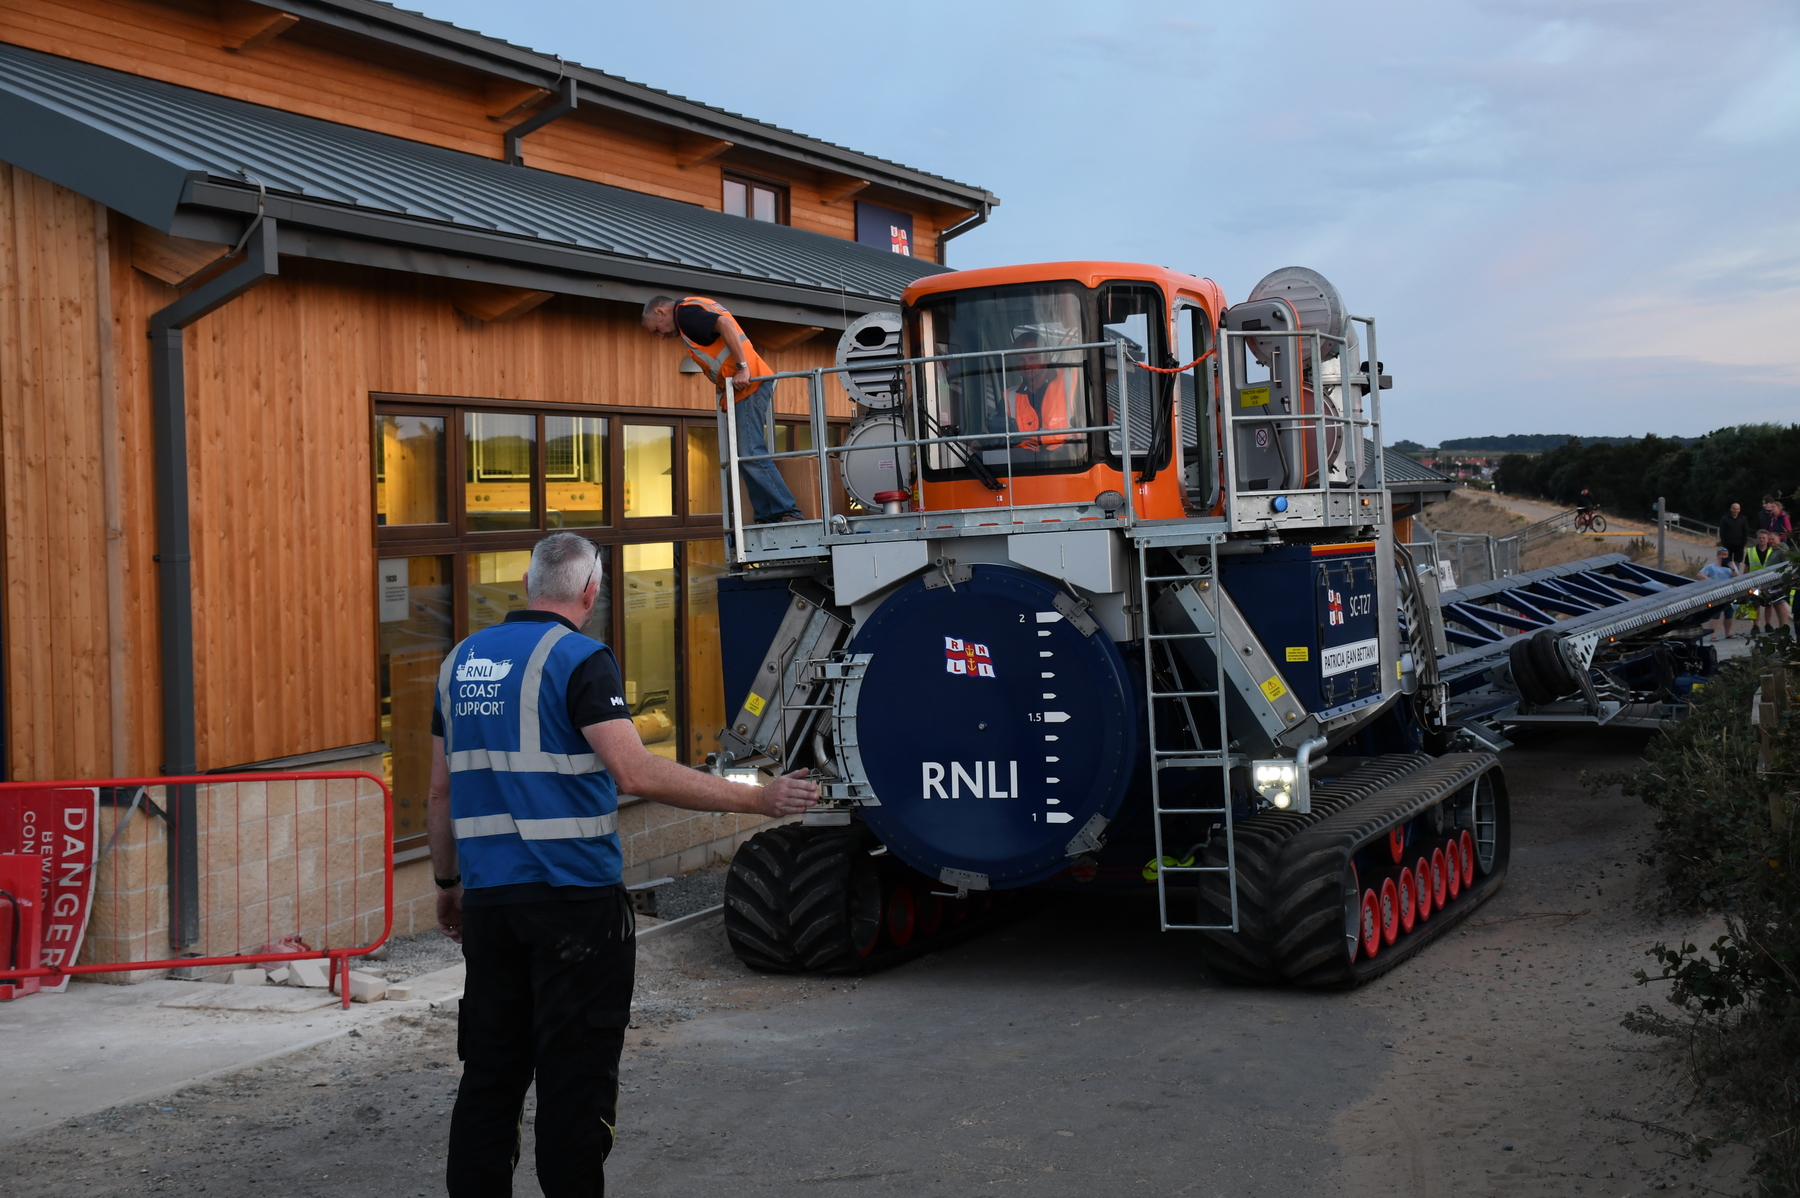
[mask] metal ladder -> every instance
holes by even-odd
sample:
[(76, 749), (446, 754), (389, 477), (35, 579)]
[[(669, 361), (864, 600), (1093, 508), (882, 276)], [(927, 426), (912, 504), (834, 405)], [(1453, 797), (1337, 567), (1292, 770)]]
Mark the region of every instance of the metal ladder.
[[(1231, 755), (1225, 703), (1224, 647), (1220, 622), (1214, 621), (1210, 632), (1166, 632), (1159, 627), (1151, 600), (1154, 585), (1172, 583), (1190, 585), (1203, 578), (1219, 579), (1217, 541), (1207, 542), (1204, 572), (1153, 576), (1149, 570), (1149, 544), (1138, 542), (1139, 611), (1144, 633), (1144, 661), (1159, 911), (1161, 930), (1238, 931), (1238, 899), (1235, 882), (1235, 843), (1230, 798)], [(1171, 922), (1167, 887), (1170, 874), (1226, 873), (1231, 907), (1231, 923)], [(1164, 818), (1170, 816), (1222, 816), (1226, 841), (1226, 865), (1164, 865), (1165, 849)], [(1221, 805), (1214, 807), (1164, 807), (1160, 773), (1167, 768), (1191, 769), (1210, 767), (1219, 769)], [(1170, 643), (1185, 640), (1209, 640), (1215, 670), (1211, 690), (1159, 689), (1157, 675), (1157, 657), (1160, 652), (1169, 677), (1180, 687), (1183, 667)], [(1159, 741), (1157, 711), (1159, 700), (1176, 700), (1182, 712), (1184, 729), (1194, 748), (1165, 749)], [(1211, 699), (1218, 714), (1218, 750), (1206, 750), (1192, 703), (1196, 699)]]

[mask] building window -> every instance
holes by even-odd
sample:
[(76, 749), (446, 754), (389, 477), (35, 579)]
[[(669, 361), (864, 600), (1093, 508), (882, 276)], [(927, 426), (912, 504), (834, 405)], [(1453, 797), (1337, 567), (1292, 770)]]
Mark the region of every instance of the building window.
[[(430, 766), (430, 721), (438, 668), (456, 641), (526, 606), (525, 576), (532, 546), (549, 531), (575, 530), (597, 545), (604, 584), (585, 633), (609, 645), (618, 658), (634, 725), (651, 752), (694, 765), (715, 749), (723, 722), (715, 580), (725, 567), (720, 522), (717, 416), (708, 412), (644, 419), (645, 409), (548, 408), (377, 397), (374, 416), (375, 511), (379, 602), (379, 713), (395, 810), (395, 837), (405, 848), (421, 845)], [(454, 499), (450, 479), (461, 480), (461, 500)]]
[(788, 223), (788, 194), (786, 188), (774, 183), (745, 176), (726, 174), (723, 179), (723, 210), (726, 214), (775, 223)]

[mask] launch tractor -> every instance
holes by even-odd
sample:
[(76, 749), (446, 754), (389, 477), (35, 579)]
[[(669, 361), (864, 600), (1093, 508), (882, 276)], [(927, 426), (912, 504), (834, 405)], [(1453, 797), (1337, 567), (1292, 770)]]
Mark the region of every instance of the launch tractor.
[[(733, 422), (720, 420), (730, 570), (718, 588), (729, 723), (713, 766), (724, 772), (810, 770), (824, 798), (801, 822), (762, 831), (738, 849), (727, 880), (725, 922), (734, 951), (759, 970), (839, 972), (875, 968), (1001, 918), (1049, 890), (1155, 892), (1162, 929), (1195, 932), (1210, 968), (1232, 981), (1354, 986), (1406, 959), (1496, 891), (1508, 867), (1509, 801), (1497, 759), (1444, 720), (1445, 689), (1435, 682), (1419, 572), (1393, 534), (1379, 446), (1382, 373), (1373, 319), (1350, 314), (1328, 280), (1302, 267), (1276, 270), (1235, 306), (1211, 280), (1139, 264), (1072, 262), (943, 273), (913, 283), (899, 312), (862, 316), (841, 337), (836, 367), (778, 376), (810, 396), (810, 446), (764, 455), (819, 495), (814, 520), (746, 524)], [(846, 432), (826, 419), (840, 386), (860, 417)]]

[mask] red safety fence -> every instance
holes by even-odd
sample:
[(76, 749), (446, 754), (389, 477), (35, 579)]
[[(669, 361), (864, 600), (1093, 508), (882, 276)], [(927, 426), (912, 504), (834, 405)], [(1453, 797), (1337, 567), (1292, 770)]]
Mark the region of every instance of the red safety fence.
[(364, 772), (272, 772), (68, 781), (0, 783), (0, 998), (63, 987), (73, 975), (261, 965), (316, 960), (328, 961), (327, 982), (350, 1005), (349, 961), (384, 944), (393, 922), (393, 835), (391, 795), (382, 779)]

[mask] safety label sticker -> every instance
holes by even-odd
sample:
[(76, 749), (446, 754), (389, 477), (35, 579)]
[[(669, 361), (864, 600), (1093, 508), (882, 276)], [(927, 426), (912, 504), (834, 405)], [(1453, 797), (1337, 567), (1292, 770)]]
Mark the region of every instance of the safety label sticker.
[(1260, 684), (1260, 690), (1270, 702), (1275, 702), (1288, 693), (1286, 687), (1277, 676), (1272, 676)]
[(1320, 655), (1321, 676), (1327, 677), (1379, 664), (1379, 642), (1375, 638), (1362, 641), (1324, 648)]

